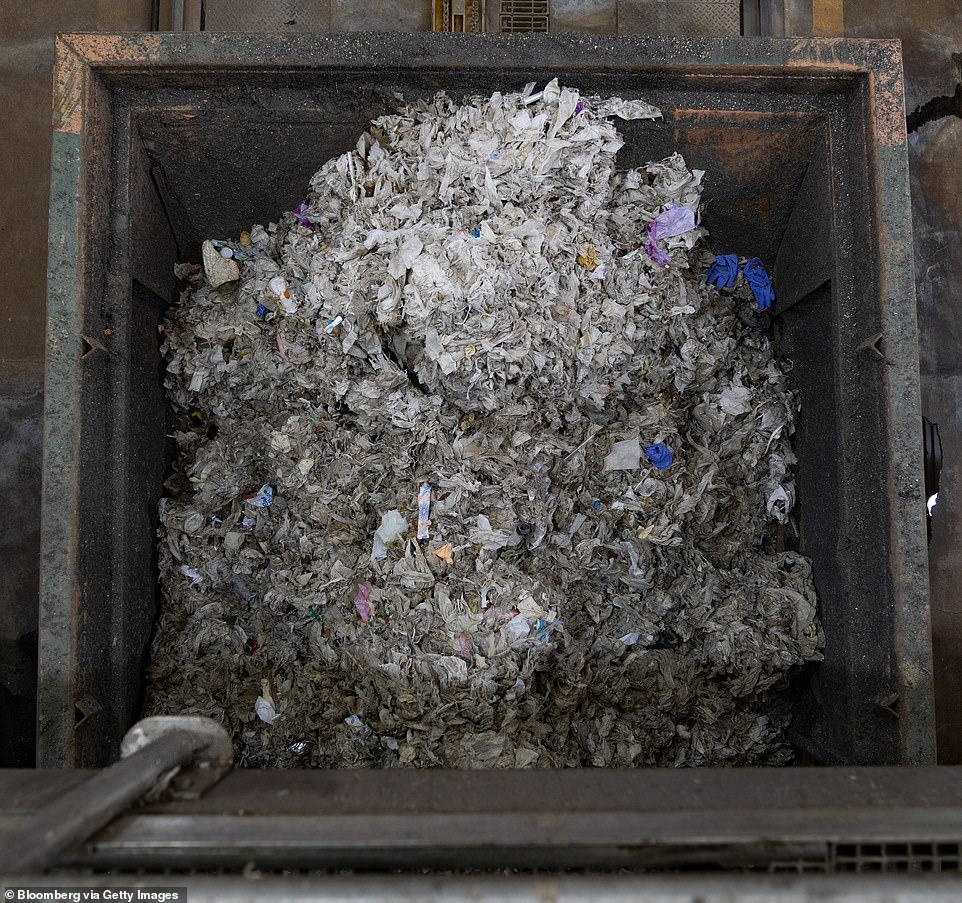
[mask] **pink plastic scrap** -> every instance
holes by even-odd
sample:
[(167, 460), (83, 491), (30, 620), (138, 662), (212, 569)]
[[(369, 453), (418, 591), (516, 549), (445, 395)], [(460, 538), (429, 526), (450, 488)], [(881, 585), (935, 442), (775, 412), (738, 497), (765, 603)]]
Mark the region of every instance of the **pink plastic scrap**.
[(355, 606), (363, 623), (369, 623), (372, 613), (372, 609), (369, 601), (370, 595), (372, 590), (370, 586), (359, 583), (354, 601)]
[(647, 227), (647, 235), (644, 248), (649, 257), (657, 264), (662, 267), (668, 267), (672, 258), (657, 245), (657, 241), (672, 238), (693, 230), (695, 226), (694, 212), (689, 207), (671, 206), (656, 217)]

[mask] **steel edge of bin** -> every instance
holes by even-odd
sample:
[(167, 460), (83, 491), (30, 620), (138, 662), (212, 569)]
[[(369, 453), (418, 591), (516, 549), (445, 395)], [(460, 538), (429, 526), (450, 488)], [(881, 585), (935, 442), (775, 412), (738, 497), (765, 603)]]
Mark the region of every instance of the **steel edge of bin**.
[[(515, 771), (277, 770), (242, 769), (229, 774), (197, 799), (153, 798), (119, 816), (111, 824), (64, 854), (57, 867), (144, 874), (163, 870), (321, 868), (396, 869), (408, 872), (424, 868), (531, 869), (613, 868), (687, 870), (754, 869), (844, 871), (861, 862), (867, 868), (952, 870), (958, 876), (960, 845), (958, 826), (962, 809), (962, 769), (957, 767), (897, 768), (640, 769)], [(107, 772), (73, 770), (0, 772), (0, 833), (25, 831), (35, 813)]]
[(84, 293), (93, 290), (95, 264), (83, 243), (85, 216), (89, 215), (86, 165), (92, 142), (83, 124), (111, 85), (128, 73), (210, 70), (242, 71), (369, 67), (437, 70), (472, 67), (477, 71), (559, 66), (577, 72), (566, 52), (591, 46), (592, 61), (579, 64), (586, 71), (651, 69), (692, 70), (702, 74), (750, 78), (789, 72), (811, 77), (867, 79), (870, 95), (870, 169), (880, 244), (877, 258), (884, 336), (889, 478), (892, 517), (890, 562), (896, 603), (897, 714), (902, 723), (900, 759), (905, 764), (926, 764), (935, 760), (927, 569), (922, 506), (919, 384), (900, 42), (841, 39), (688, 39), (567, 35), (507, 37), (412, 35), (402, 44), (392, 36), (359, 33), (333, 35), (155, 34), (58, 36), (56, 46), (48, 302), (38, 713), (38, 765), (72, 765), (70, 737), (75, 718), (69, 676), (77, 629), (79, 589), (74, 564), (79, 539), (78, 500), (80, 413), (79, 383), (84, 354), (104, 353), (96, 343), (86, 343), (80, 332)]

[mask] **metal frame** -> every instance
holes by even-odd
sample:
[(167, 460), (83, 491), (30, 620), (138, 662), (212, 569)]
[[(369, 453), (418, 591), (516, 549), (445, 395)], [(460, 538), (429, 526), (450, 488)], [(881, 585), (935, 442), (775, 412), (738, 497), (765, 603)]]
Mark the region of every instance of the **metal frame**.
[(550, 31), (550, 3), (546, 0), (500, 0), (498, 12), (498, 32), (503, 34), (512, 33), (520, 33), (536, 31), (546, 33)]
[(198, 717), (146, 718), (133, 727), (124, 740), (123, 760), (94, 774), (77, 785), (72, 785), (21, 819), (5, 824), (0, 819), (0, 862), (9, 871), (24, 872), (54, 867), (64, 853), (83, 842), (147, 794), (162, 791), (180, 770), (185, 769), (176, 782), (180, 794), (191, 798), (216, 783), (230, 767), (233, 761), (230, 738), (219, 724), (209, 719)]
[[(447, 36), (413, 35), (406, 42), (353, 35), (75, 35), (58, 37), (51, 202), (42, 556), (39, 739), (41, 766), (72, 764), (76, 718), (72, 676), (80, 618), (79, 599), (81, 382), (87, 361), (108, 352), (82, 336), (85, 298), (95, 304), (106, 277), (87, 245), (93, 224), (109, 216), (91, 182), (106, 166), (95, 123), (109, 118), (112, 88), (159, 74), (186, 79), (198, 72), (268, 72), (283, 58), (284, 71), (349, 70), (373, 66), (386, 70), (473, 67), (482, 76), (504, 68), (492, 42), (512, 51), (515, 69), (614, 71), (643, 67), (749, 79), (796, 77), (820, 80), (826, 91), (861, 78), (867, 86), (870, 179), (881, 246), (876, 250), (886, 392), (880, 404), (890, 428), (890, 566), (894, 575), (903, 763), (926, 764), (933, 759), (926, 555), (922, 521), (917, 358), (900, 52), (897, 42), (515, 36), (506, 38), (459, 36), (454, 57)], [(832, 844), (912, 842), (957, 845), (962, 831), (962, 772), (954, 769), (788, 769), (730, 771), (426, 772), (234, 772), (198, 800), (155, 802), (123, 816), (68, 856), (69, 863), (99, 868), (240, 867), (251, 861), (261, 866), (414, 868), (427, 867), (771, 867), (780, 863), (825, 864)], [(0, 772), (0, 829), (24, 833), (38, 809), (94, 775), (91, 771)]]
[[(871, 857), (870, 845), (928, 845), (929, 856), (901, 857), (902, 867), (959, 868), (962, 827), (962, 768), (783, 769), (489, 772), (233, 771), (197, 800), (160, 799), (127, 812), (86, 842), (81, 838), (59, 865), (101, 870), (240, 869), (251, 863), (260, 868), (420, 869), (425, 868), (526, 868), (743, 869), (831, 872), (845, 847), (851, 870), (858, 870), (860, 856)], [(56, 800), (79, 800), (110, 779), (108, 771), (0, 772), (0, 830), (39, 844), (36, 826)], [(880, 855), (865, 867), (883, 868)]]
[(455, 32), (453, 25), (453, 17), (455, 13), (451, 0), (433, 0), (433, 32), (444, 33), (451, 32), (460, 33), (481, 33), (487, 31), (485, 5), (484, 0), (463, 0), (463, 31)]
[[(825, 92), (849, 90), (854, 83), (867, 110), (851, 126), (865, 132), (871, 210), (873, 290), (877, 289), (879, 326), (885, 342), (884, 361), (874, 363), (881, 388), (877, 411), (887, 426), (885, 447), (876, 451), (887, 463), (888, 520), (884, 528), (897, 665), (885, 708), (895, 703), (900, 747), (886, 755), (908, 765), (934, 762), (931, 662), (925, 536), (923, 525), (917, 348), (900, 48), (897, 41), (726, 39), (673, 39), (656, 37), (580, 35), (457, 36), (418, 34), (401, 43), (392, 35), (62, 35), (57, 39), (48, 284), (48, 345), (45, 396), (45, 453), (42, 525), (38, 762), (45, 767), (80, 764), (75, 751), (77, 695), (73, 679), (78, 663), (85, 589), (78, 556), (85, 540), (80, 515), (81, 493), (90, 491), (80, 472), (82, 409), (81, 388), (95, 363), (111, 353), (84, 333), (84, 315), (102, 302), (105, 285), (117, 295), (124, 290), (92, 246), (98, 230), (111, 228), (109, 152), (102, 137), (116, 89), (160, 78), (185, 81), (210, 76), (233, 79), (232, 73), (336, 73), (368, 69), (419, 72), (471, 71), (480, 81), (532, 71), (684, 73), (684, 77), (755, 81), (782, 79), (814, 82)], [(858, 435), (852, 434), (850, 454), (858, 450)], [(112, 597), (96, 604), (121, 604)]]

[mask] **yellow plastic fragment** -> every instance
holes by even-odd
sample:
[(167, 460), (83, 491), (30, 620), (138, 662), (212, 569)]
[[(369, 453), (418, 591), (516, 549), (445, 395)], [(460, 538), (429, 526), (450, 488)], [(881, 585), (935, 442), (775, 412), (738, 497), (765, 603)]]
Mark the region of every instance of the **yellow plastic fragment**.
[(577, 256), (577, 263), (586, 269), (592, 271), (596, 269), (599, 263), (598, 257), (596, 252), (590, 245), (586, 245), (583, 253)]
[(446, 543), (433, 551), (433, 554), (450, 567), (454, 564), (453, 551), (453, 545), (450, 543)]

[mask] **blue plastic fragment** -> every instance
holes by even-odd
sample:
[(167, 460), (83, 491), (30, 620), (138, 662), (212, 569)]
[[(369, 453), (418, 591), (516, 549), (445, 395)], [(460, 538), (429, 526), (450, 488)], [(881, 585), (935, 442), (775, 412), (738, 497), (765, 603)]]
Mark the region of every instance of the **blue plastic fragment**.
[(480, 234), (480, 229), (475, 229), (471, 231), (471, 235), (476, 238), (479, 238), (481, 233)]
[(731, 288), (738, 274), (738, 259), (736, 254), (724, 254), (717, 257), (706, 273), (706, 282), (718, 288)]
[(273, 502), (273, 484), (266, 483), (258, 490), (245, 496), (245, 501), (252, 506), (263, 508), (270, 507)]
[(764, 265), (759, 258), (753, 257), (746, 261), (743, 272), (746, 280), (749, 284), (760, 310), (770, 309), (775, 297), (770, 278)]
[(263, 318), (270, 312), (269, 308), (262, 304), (258, 304), (256, 312), (258, 317)]
[(601, 503), (600, 499), (595, 499), (592, 503), (592, 508), (596, 510), (600, 508), (601, 504)]
[(645, 446), (644, 451), (652, 465), (659, 470), (666, 470), (673, 462), (673, 455), (671, 450), (664, 443), (656, 443), (656, 444)]
[(545, 643), (554, 630), (563, 624), (563, 620), (559, 619), (549, 622), (539, 618), (534, 626), (535, 632), (535, 642), (540, 643)]

